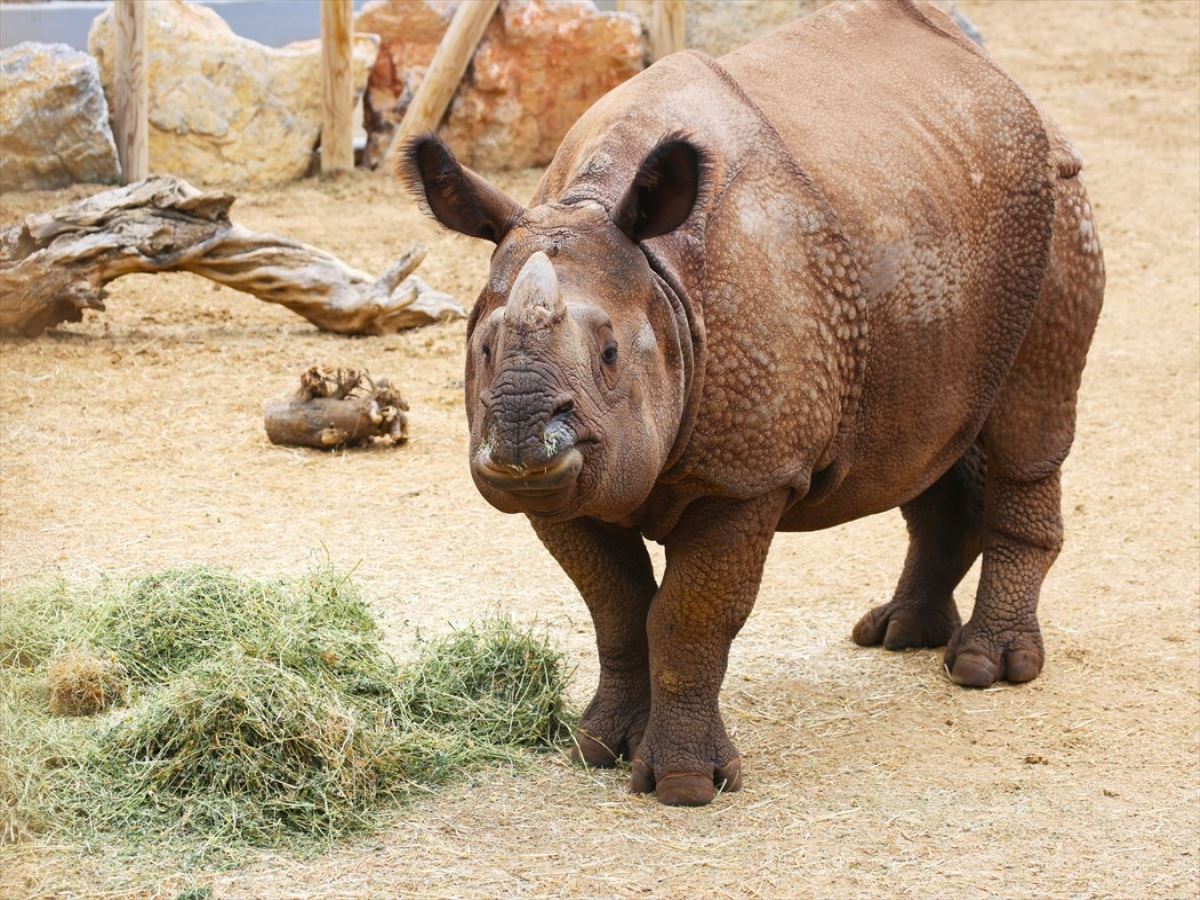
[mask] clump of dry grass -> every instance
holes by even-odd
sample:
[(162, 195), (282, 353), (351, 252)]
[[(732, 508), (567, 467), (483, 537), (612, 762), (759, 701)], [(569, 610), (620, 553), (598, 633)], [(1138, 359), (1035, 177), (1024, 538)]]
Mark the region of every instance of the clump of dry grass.
[(74, 649), (53, 660), (47, 667), (48, 704), (50, 712), (55, 715), (78, 716), (89, 716), (97, 714), (122, 700), (128, 691), (128, 677), (124, 666), (115, 659), (102, 657), (86, 649)]
[[(259, 582), (208, 569), (170, 570), (108, 589), (61, 620), (55, 637), (39, 637), (37, 652), (10, 653), (8, 668), (0, 667), (0, 800), (11, 800), (20, 813), (0, 826), (11, 838), (46, 828), (128, 838), (185, 835), (223, 850), (231, 841), (261, 846), (296, 837), (331, 838), (369, 823), (381, 802), (422, 790), (490, 761), (520, 762), (527, 748), (552, 746), (568, 734), (564, 658), (544, 640), (504, 619), (494, 619), (421, 645), (414, 664), (401, 670), (382, 649), (381, 636), (367, 605), (347, 578), (323, 570), (292, 581)], [(101, 711), (123, 694), (125, 672), (132, 678), (127, 710), (115, 718), (65, 719), (45, 712)], [(40, 659), (34, 668), (15, 668), (15, 662)], [(6, 639), (18, 641), (24, 632), (14, 626)]]

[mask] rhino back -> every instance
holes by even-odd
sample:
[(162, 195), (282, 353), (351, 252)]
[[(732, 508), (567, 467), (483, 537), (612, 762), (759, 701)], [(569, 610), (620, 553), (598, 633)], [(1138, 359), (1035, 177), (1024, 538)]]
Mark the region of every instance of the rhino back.
[(715, 61), (693, 51), (669, 56), (603, 97), (571, 129), (539, 185), (534, 204), (595, 201), (612, 210), (647, 153), (668, 135), (683, 134), (703, 149), (707, 167), (696, 211), (683, 226), (644, 245), (653, 266), (679, 287), (692, 315), (698, 368), (683, 434), (687, 446), (663, 478), (666, 506), (706, 492), (748, 497), (785, 484), (803, 496), (815, 471), (824, 470), (813, 528), (887, 508), (917, 494), (960, 455), (979, 430), (1032, 316), (1047, 259), (1054, 203), (1047, 137), (1035, 108), (1016, 85), (971, 46), (905, 2), (837, 4)]

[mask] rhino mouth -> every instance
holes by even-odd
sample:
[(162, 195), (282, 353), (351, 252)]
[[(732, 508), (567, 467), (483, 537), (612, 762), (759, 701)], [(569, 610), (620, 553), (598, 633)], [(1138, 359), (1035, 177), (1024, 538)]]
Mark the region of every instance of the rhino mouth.
[(574, 484), (583, 466), (583, 455), (577, 444), (565, 450), (543, 465), (523, 467), (499, 465), (492, 462), (491, 457), (480, 453), (472, 463), (474, 474), (482, 481), (493, 488), (508, 493), (519, 499), (537, 499), (557, 496)]

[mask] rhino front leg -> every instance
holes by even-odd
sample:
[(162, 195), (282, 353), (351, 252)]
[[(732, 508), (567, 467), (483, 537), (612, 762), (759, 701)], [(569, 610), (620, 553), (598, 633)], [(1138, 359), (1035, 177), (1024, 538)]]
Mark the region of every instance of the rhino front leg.
[(725, 729), (719, 709), (719, 693), (726, 669), (730, 645), (753, 607), (770, 543), (786, 502), (786, 491), (746, 502), (709, 498), (692, 504), (666, 542), (667, 565), (662, 584), (651, 606), (647, 627), (650, 648), (651, 712), (645, 735), (632, 763), (631, 788), (635, 793), (655, 791), (660, 802), (670, 805), (700, 806), (712, 801), (717, 784), (733, 792), (741, 787), (741, 760)]
[(548, 523), (531, 517), (536, 533), (580, 591), (592, 617), (596, 635), (601, 675), (596, 693), (581, 718), (572, 753), (574, 760), (598, 767), (612, 767), (619, 757), (631, 758), (642, 737), (650, 709), (650, 689), (646, 618), (657, 587), (653, 575), (652, 565), (641, 535), (634, 531), (613, 528), (590, 519), (578, 519), (560, 523)]

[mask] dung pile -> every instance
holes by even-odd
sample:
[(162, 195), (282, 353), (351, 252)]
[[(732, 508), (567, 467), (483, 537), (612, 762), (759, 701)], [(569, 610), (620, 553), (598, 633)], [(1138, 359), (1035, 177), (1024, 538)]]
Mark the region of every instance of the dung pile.
[(291, 581), (259, 582), (209, 568), (172, 570), (126, 583), (107, 583), (90, 594), (59, 584), (5, 596), (0, 604), (0, 804), (0, 842), (40, 831), (151, 837), (185, 834), (214, 846), (231, 840), (260, 846), (298, 835), (328, 838), (368, 825), (379, 806), (490, 761), (520, 762), (527, 748), (553, 747), (568, 735), (563, 657), (548, 644), (505, 619), (494, 619), (420, 645), (411, 666), (400, 668), (382, 648), (379, 628), (352, 582), (325, 570)]

